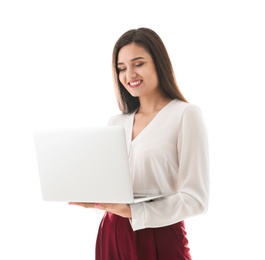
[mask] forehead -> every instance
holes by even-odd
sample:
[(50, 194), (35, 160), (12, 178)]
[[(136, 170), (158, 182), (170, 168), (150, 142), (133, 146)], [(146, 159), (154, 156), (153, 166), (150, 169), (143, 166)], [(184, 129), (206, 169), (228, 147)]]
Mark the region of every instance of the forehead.
[(132, 60), (137, 57), (147, 58), (151, 58), (150, 54), (146, 51), (146, 49), (139, 45), (135, 43), (130, 43), (130, 44), (123, 46), (120, 50), (118, 54), (118, 63), (123, 62), (127, 62)]

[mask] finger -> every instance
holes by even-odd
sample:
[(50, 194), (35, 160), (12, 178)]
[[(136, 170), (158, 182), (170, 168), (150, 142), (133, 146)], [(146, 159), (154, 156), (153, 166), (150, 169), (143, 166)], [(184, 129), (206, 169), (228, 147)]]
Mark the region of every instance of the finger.
[(74, 205), (83, 207), (87, 208), (91, 208), (95, 207), (95, 203), (91, 203), (77, 202), (71, 202), (67, 203), (70, 205)]
[(95, 208), (102, 209), (106, 209), (106, 204), (105, 203), (103, 204), (99, 203), (95, 203), (94, 206)]

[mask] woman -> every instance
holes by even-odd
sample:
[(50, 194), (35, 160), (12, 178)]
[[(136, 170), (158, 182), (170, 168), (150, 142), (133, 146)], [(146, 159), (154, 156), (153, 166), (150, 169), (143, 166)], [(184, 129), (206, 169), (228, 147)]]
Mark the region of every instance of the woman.
[(166, 49), (161, 39), (153, 30), (146, 28), (140, 28), (127, 31), (119, 38), (114, 47), (112, 64), (118, 104), (122, 113), (111, 118), (108, 125), (124, 125), (126, 132), (131, 174), (134, 192), (141, 193), (165, 194), (162, 199), (134, 204), (109, 204), (69, 203), (89, 208), (95, 207), (106, 211), (99, 228), (96, 246), (96, 260), (121, 260), (187, 260), (191, 259), (186, 234), (184, 220), (206, 212), (208, 206), (209, 184), (209, 168), (207, 135), (200, 109), (196, 106), (188, 103), (177, 86), (171, 62)]

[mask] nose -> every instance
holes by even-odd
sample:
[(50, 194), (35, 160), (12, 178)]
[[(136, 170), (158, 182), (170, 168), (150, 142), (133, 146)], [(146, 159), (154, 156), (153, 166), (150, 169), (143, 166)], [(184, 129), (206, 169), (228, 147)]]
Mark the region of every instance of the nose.
[(127, 75), (126, 75), (128, 79), (136, 77), (136, 73), (134, 69), (132, 68), (128, 68), (127, 71)]

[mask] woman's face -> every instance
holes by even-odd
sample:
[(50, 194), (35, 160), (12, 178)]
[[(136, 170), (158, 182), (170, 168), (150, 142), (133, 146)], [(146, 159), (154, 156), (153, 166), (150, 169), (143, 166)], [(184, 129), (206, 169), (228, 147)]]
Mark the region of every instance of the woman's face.
[(134, 43), (132, 43), (122, 47), (118, 54), (117, 69), (118, 67), (119, 79), (120, 81), (130, 94), (135, 97), (139, 97), (146, 96), (159, 92), (158, 83), (158, 79), (154, 63), (149, 53), (142, 47)]

